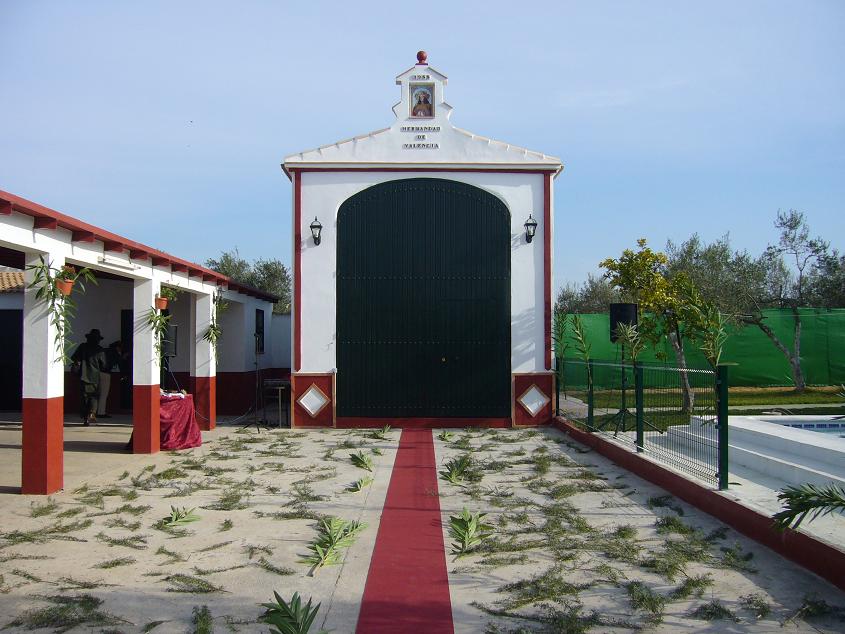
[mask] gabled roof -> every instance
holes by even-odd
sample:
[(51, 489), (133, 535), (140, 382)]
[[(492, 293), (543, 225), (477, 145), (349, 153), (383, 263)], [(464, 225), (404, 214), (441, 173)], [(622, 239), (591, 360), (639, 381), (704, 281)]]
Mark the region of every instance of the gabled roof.
[(283, 169), (290, 177), (290, 170), (303, 169), (335, 169), (340, 170), (378, 168), (470, 168), (499, 169), (509, 171), (548, 171), (557, 174), (562, 170), (562, 164), (559, 158), (473, 133), (453, 126), (449, 121), (452, 108), (445, 100), (446, 76), (426, 64), (423, 52), (421, 62), (400, 74), (395, 81), (401, 88), (401, 101), (393, 107), (396, 121), (389, 127), (288, 156), (284, 160)]

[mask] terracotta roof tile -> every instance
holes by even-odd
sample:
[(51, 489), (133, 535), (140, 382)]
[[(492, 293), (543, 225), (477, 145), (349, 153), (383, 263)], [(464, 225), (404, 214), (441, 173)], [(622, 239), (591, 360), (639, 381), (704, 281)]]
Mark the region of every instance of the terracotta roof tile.
[(0, 271), (0, 293), (23, 291), (24, 289), (24, 272), (8, 271)]

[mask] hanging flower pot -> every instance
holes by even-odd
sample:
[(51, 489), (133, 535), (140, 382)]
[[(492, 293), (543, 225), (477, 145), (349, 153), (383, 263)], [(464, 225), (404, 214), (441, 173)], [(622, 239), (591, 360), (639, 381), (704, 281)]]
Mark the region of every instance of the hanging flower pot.
[(56, 279), (55, 283), (56, 287), (62, 295), (66, 297), (70, 295), (72, 291), (74, 284), (74, 280)]
[(155, 301), (155, 306), (157, 310), (162, 310), (167, 309), (169, 299), (166, 297), (156, 296)]

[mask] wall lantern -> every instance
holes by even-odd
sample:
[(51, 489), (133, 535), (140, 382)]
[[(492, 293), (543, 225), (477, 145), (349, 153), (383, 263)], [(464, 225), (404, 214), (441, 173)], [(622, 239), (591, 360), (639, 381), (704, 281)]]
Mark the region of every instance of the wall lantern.
[(536, 232), (537, 222), (533, 218), (530, 213), (528, 219), (524, 225), (526, 233), (526, 242), (531, 243)]
[(310, 227), (315, 245), (319, 245), (321, 240), (320, 234), (322, 229), (322, 224), (318, 221), (316, 215), (314, 221), (310, 225)]

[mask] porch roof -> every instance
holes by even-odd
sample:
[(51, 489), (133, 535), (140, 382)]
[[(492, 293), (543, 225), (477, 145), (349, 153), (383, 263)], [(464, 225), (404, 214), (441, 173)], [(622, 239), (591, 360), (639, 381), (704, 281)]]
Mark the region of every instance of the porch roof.
[(187, 273), (189, 277), (196, 277), (208, 282), (215, 282), (219, 286), (225, 286), (234, 291), (274, 303), (280, 299), (274, 295), (240, 282), (211, 269), (137, 242), (13, 194), (0, 190), (0, 217), (16, 212), (34, 217), (34, 229), (50, 230), (60, 227), (72, 232), (72, 242), (102, 242), (105, 252), (128, 253), (131, 260), (150, 260), (152, 265), (158, 267), (167, 267), (174, 271)]

